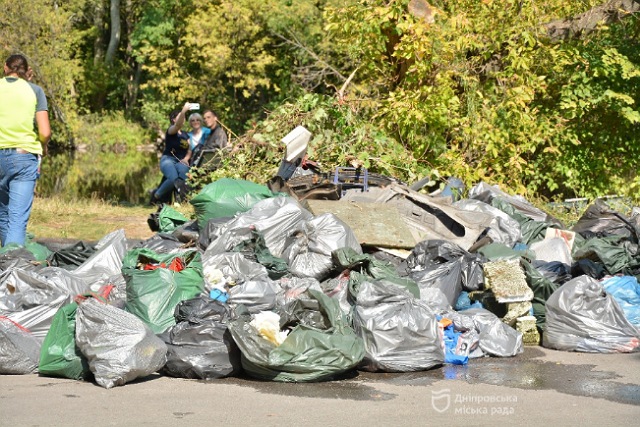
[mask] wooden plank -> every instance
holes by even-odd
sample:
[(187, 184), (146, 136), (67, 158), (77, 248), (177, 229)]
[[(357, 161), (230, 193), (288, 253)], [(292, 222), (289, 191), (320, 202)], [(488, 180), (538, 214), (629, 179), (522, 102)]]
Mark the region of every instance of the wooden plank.
[(350, 226), (361, 245), (401, 249), (413, 249), (417, 242), (396, 207), (388, 204), (346, 201), (314, 200), (306, 200), (309, 209), (315, 216), (330, 212)]

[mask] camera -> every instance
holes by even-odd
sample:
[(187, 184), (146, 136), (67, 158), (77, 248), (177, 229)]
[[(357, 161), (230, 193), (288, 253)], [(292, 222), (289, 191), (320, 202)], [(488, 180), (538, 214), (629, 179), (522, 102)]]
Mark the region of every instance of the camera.
[(200, 108), (200, 104), (198, 103), (190, 103), (189, 111), (190, 110), (199, 110)]

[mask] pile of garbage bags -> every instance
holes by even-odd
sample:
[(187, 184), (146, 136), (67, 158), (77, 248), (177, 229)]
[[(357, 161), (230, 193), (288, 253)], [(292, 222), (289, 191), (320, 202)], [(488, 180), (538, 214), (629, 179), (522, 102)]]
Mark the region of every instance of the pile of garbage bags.
[[(514, 357), (523, 351), (524, 344), (539, 345), (566, 351), (631, 352), (640, 349), (640, 288), (636, 278), (640, 271), (638, 215), (627, 217), (597, 201), (570, 230), (523, 199), (482, 183), (470, 190), (468, 199), (428, 196), (394, 182), (394, 193), (370, 192), (377, 202), (387, 201), (411, 213), (426, 208), (422, 229), (431, 235), (406, 252), (368, 245), (359, 238), (349, 224), (332, 213), (314, 214), (299, 199), (244, 180), (226, 180), (208, 185), (193, 201), (198, 219), (191, 221), (166, 205), (150, 217), (149, 224), (157, 233), (146, 241), (131, 243), (121, 230), (108, 234), (94, 246), (79, 243), (54, 251), (36, 243), (0, 249), (0, 374), (38, 374), (90, 381), (108, 389), (156, 373), (175, 377), (211, 380), (242, 374), (262, 380), (304, 382), (341, 378), (357, 369), (378, 372), (422, 371), (447, 364), (465, 364), (477, 357)], [(369, 196), (360, 188), (343, 192), (354, 203)]]

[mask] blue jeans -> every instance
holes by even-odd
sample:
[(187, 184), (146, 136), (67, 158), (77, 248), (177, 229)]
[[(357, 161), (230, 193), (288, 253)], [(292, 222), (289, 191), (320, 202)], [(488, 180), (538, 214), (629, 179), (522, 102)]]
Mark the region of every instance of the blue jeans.
[(19, 153), (14, 149), (0, 149), (0, 241), (4, 247), (12, 242), (24, 246), (26, 235), (26, 230), (31, 211), (38, 170), (38, 156), (30, 153)]
[(166, 179), (155, 192), (155, 197), (162, 200), (175, 189), (175, 181), (179, 178), (186, 182), (187, 178), (187, 174), (189, 170), (188, 166), (183, 164), (176, 158), (172, 156), (163, 155), (160, 160), (160, 169)]

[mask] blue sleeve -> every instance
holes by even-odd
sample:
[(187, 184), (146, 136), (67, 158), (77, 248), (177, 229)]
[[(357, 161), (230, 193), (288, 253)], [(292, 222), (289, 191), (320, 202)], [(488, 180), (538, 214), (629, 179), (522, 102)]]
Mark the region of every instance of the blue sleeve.
[(36, 112), (43, 111), (48, 111), (48, 106), (46, 97), (42, 88), (39, 86), (30, 82), (29, 83), (35, 94), (37, 103), (36, 104)]

